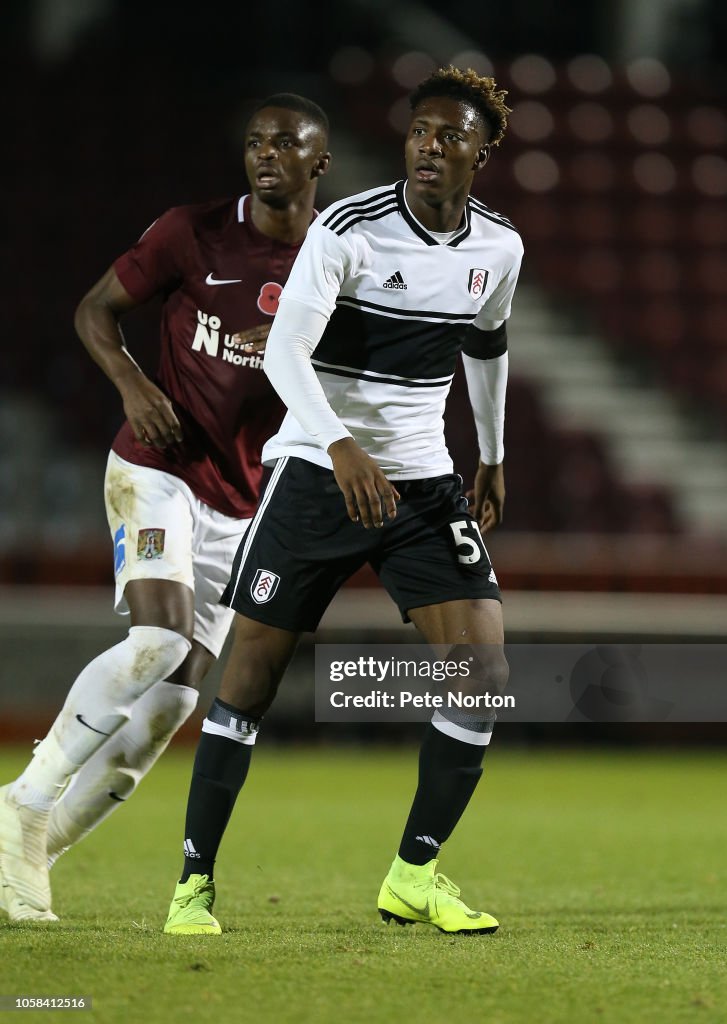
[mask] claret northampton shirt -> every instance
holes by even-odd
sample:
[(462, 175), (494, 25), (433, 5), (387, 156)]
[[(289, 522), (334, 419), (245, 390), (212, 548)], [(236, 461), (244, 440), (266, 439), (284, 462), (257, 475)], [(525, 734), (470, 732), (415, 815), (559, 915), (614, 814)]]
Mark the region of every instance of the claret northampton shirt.
[(264, 442), (277, 430), (285, 410), (262, 370), (262, 354), (247, 355), (231, 341), (234, 333), (271, 322), (277, 308), (278, 300), (300, 246), (284, 244), (260, 233), (251, 222), (249, 195), (242, 198), (174, 208), (161, 215), (130, 250), (115, 261), (114, 268), (125, 290), (140, 303), (159, 293), (163, 296), (159, 368), (155, 381), (170, 399), (182, 426), (184, 440), (163, 450), (138, 444), (128, 423), (123, 425), (113, 443), (113, 450), (127, 461), (171, 473), (183, 479), (197, 497), (216, 510), (235, 518), (250, 518), (257, 505), (262, 472), (260, 452)]

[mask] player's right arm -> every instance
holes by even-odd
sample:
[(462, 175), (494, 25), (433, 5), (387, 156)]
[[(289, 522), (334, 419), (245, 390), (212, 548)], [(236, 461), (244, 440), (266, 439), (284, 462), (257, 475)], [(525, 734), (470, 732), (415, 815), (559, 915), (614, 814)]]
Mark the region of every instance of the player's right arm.
[(127, 349), (119, 320), (122, 315), (141, 304), (129, 296), (112, 266), (81, 300), (75, 315), (75, 328), (87, 351), (117, 389), (122, 399), (125, 414), (137, 440), (142, 444), (164, 447), (182, 439), (181, 427), (168, 398), (142, 371)]
[(310, 229), (285, 287), (267, 342), (264, 369), (282, 400), (304, 429), (330, 456), (336, 481), (343, 494), (349, 518), (368, 529), (383, 526), (384, 511), (389, 518), (395, 518), (398, 494), (375, 461), (360, 447), (331, 407), (311, 363), (311, 357), (324, 332), (353, 256), (339, 237), (316, 222)]
[(282, 295), (267, 343), (264, 369), (275, 389), (294, 417), (330, 456), (336, 481), (343, 494), (349, 518), (354, 522), (361, 521), (366, 529), (383, 526), (382, 506), (389, 518), (395, 518), (398, 493), (374, 460), (360, 447), (331, 407), (311, 363), (311, 356), (324, 332), (329, 317), (294, 299)]
[(146, 230), (135, 244), (117, 260), (81, 301), (76, 312), (75, 321), (76, 330), (89, 353), (120, 393), (126, 416), (138, 442), (163, 448), (182, 439), (181, 427), (169, 399), (142, 371), (127, 350), (119, 321), (125, 313), (160, 294), (167, 294), (180, 286), (186, 275), (184, 260), (190, 245), (191, 226), (189, 208), (177, 207), (165, 212)]

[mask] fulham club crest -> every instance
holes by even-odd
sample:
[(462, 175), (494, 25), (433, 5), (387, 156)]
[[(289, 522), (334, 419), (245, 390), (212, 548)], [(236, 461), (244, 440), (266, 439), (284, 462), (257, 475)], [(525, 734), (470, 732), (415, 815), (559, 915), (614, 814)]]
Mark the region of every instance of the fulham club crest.
[(468, 286), (469, 293), (473, 299), (479, 299), (482, 295), (485, 289), (490, 271), (480, 268), (472, 268), (469, 273)]
[(256, 572), (250, 587), (250, 593), (253, 600), (258, 604), (265, 603), (272, 599), (277, 589), (280, 582), (280, 577), (276, 574), (268, 570), (258, 569)]

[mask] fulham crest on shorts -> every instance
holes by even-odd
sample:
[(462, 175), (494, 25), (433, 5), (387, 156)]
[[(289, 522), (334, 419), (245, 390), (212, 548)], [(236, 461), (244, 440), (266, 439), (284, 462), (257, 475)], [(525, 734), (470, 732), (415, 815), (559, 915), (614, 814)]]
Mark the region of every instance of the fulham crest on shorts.
[(258, 569), (255, 574), (250, 589), (251, 596), (255, 603), (260, 604), (267, 603), (274, 595), (280, 582), (280, 577), (276, 574), (268, 570), (262, 569)]

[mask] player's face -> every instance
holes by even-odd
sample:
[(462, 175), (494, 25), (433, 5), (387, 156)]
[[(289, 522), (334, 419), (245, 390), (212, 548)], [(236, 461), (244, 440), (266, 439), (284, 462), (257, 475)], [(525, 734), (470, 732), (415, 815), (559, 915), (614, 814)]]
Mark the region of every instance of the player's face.
[(485, 163), (489, 155), (489, 135), (476, 111), (467, 103), (448, 97), (430, 97), (420, 102), (413, 112), (405, 146), (408, 192), (430, 206), (437, 206), (454, 199), (465, 198), (469, 191), (474, 173)]
[(248, 125), (245, 142), (245, 168), (252, 191), (261, 199), (271, 205), (283, 205), (308, 188), (327, 167), (329, 157), (325, 150), (325, 139), (319, 127), (299, 112), (282, 108), (270, 107), (257, 112)]

